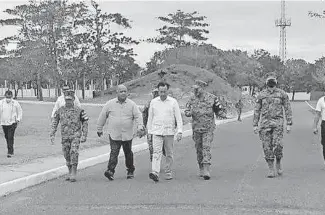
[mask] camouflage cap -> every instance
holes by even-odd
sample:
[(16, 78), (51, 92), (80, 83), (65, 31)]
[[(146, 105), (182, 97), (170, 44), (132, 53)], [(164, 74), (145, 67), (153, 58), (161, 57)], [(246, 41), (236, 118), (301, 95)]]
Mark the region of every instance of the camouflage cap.
[(201, 80), (195, 80), (195, 85), (199, 87), (205, 87), (209, 85), (205, 82)]
[(268, 73), (266, 76), (266, 81), (270, 80), (271, 79), (277, 80), (277, 77), (275, 73)]
[(69, 86), (65, 85), (66, 86), (63, 86), (62, 90), (65, 91), (70, 89)]

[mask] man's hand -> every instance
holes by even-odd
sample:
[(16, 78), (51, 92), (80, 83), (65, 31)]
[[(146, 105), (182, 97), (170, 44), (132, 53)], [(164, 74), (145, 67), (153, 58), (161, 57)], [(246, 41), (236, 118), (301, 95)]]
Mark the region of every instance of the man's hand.
[(313, 129), (313, 132), (315, 135), (318, 134), (318, 128), (317, 127)]
[(259, 130), (258, 126), (254, 126), (254, 133), (257, 134), (258, 134)]
[(82, 143), (86, 142), (87, 138), (85, 136), (81, 136), (80, 142)]
[(54, 145), (55, 137), (54, 136), (50, 136), (50, 141), (52, 145)]
[(153, 135), (152, 134), (148, 134), (148, 141), (152, 142), (153, 140)]
[(289, 133), (290, 133), (291, 129), (291, 125), (287, 125), (286, 128), (286, 132)]
[(103, 132), (97, 132), (98, 137), (101, 137), (103, 134)]
[(180, 132), (178, 132), (176, 136), (176, 140), (179, 142), (182, 138), (182, 133)]
[(190, 110), (185, 110), (184, 113), (186, 117), (191, 117), (192, 115)]
[(138, 124), (137, 129), (138, 132), (144, 130), (144, 126), (140, 125), (139, 126)]
[(140, 128), (142, 129), (138, 129), (137, 131), (137, 135), (140, 139), (141, 138), (146, 135), (146, 132), (144, 128)]

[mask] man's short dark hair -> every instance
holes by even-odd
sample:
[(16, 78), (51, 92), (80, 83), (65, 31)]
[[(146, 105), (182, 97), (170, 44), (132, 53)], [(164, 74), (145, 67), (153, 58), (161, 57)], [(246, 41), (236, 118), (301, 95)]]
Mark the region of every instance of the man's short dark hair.
[(5, 92), (5, 97), (10, 97), (8, 96), (12, 97), (13, 95), (12, 91), (8, 90)]
[(160, 88), (158, 87), (163, 87), (167, 86), (167, 91), (169, 89), (170, 85), (166, 82), (159, 82), (157, 86), (158, 90)]

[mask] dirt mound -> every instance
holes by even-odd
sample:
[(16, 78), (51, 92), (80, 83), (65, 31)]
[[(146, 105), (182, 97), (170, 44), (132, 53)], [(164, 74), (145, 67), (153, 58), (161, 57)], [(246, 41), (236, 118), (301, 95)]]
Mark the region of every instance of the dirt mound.
[[(140, 104), (145, 104), (150, 98), (150, 94), (153, 88), (155, 88), (162, 79), (171, 85), (170, 91), (172, 96), (178, 99), (180, 105), (183, 109), (188, 99), (192, 94), (191, 88), (197, 79), (204, 81), (208, 83), (207, 91), (219, 97), (222, 102), (227, 108), (230, 115), (235, 115), (236, 113), (234, 105), (241, 96), (240, 90), (232, 88), (227, 82), (215, 74), (207, 70), (187, 65), (179, 64), (171, 65), (162, 69), (139, 78), (125, 83), (124, 84), (128, 89), (130, 94), (130, 98)], [(112, 98), (116, 96), (115, 89), (116, 88), (106, 91), (106, 97)]]

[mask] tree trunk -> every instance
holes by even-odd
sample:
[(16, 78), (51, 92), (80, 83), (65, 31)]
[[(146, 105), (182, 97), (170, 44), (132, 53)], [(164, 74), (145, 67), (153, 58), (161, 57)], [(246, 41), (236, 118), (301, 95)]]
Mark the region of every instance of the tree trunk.
[(20, 90), (21, 88), (21, 94), (23, 99), (23, 85), (22, 83)]
[(37, 74), (37, 82), (38, 96), (39, 101), (43, 101), (42, 89), (41, 84), (41, 76), (39, 71)]
[(104, 78), (102, 73), (100, 74), (101, 80), (100, 78), (101, 82), (100, 80), (100, 87), (101, 91), (100, 94), (102, 98), (104, 95)]
[(83, 71), (83, 79), (82, 92), (82, 98), (85, 99), (85, 71)]
[(294, 101), (295, 93), (294, 89), (292, 92), (292, 101)]

